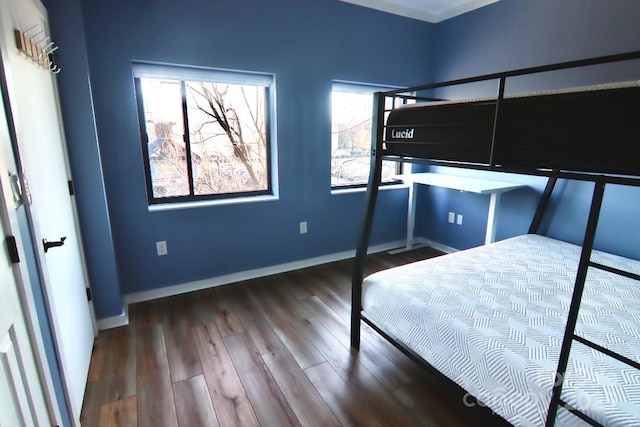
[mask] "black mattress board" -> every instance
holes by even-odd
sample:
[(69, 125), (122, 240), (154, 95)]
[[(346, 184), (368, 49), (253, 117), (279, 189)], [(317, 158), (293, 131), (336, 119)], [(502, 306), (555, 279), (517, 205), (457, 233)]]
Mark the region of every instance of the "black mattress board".
[(432, 104), (426, 103), (390, 110), (385, 129), (385, 144), (383, 154), (524, 169), (549, 169), (629, 175), (637, 175), (640, 171), (640, 87), (628, 87), (506, 98), (501, 101), (494, 142), (494, 126), (496, 115), (496, 100)]

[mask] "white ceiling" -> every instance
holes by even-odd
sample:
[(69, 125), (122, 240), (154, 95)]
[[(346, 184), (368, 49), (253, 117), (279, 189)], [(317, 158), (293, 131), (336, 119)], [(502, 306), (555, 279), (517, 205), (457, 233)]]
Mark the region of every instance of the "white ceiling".
[(434, 23), (442, 21), (498, 1), (500, 0), (340, 0), (342, 1), (398, 15)]

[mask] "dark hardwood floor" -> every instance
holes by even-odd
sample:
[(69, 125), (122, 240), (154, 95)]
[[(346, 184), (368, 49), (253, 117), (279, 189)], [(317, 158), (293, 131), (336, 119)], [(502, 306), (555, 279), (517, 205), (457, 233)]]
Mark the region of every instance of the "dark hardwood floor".
[[(508, 424), (485, 409), (467, 407), (463, 402), (463, 393), (417, 365), (388, 343), (367, 326), (363, 325), (361, 350), (355, 351), (349, 348), (350, 280), (352, 259), (235, 284), (132, 305), (130, 309), (130, 324), (125, 327), (102, 331), (95, 342), (81, 419), (83, 426), (289, 426), (504, 426)], [(424, 249), (396, 255), (384, 253), (368, 256), (366, 273), (436, 255), (436, 251)]]

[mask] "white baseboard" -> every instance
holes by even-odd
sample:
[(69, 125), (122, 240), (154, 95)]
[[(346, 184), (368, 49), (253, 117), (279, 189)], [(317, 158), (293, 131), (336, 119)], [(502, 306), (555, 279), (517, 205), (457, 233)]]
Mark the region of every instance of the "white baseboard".
[(459, 250), (455, 248), (448, 246), (442, 244), (432, 240), (424, 238), (420, 237), (422, 238), (415, 239), (427, 246), (428, 246), (445, 253), (449, 253), (458, 252)]
[(128, 325), (129, 321), (128, 309), (128, 305), (125, 300), (125, 302), (123, 311), (120, 315), (101, 319), (97, 320), (97, 326), (99, 330), (104, 330)]
[[(355, 250), (341, 252), (272, 266), (195, 281), (136, 293), (126, 294), (124, 300), (125, 306), (124, 311), (121, 315), (98, 320), (97, 323), (100, 330), (108, 329), (127, 325), (129, 320), (128, 311), (129, 304), (157, 299), (233, 283), (291, 271), (351, 258), (355, 256)], [(415, 241), (425, 246), (430, 246), (445, 253), (458, 252), (456, 249), (425, 238), (416, 238)], [(406, 242), (404, 240), (369, 247), (368, 253), (374, 253), (387, 251), (404, 246)]]
[(432, 240), (421, 237), (414, 237), (411, 248), (409, 249), (406, 248), (406, 242), (403, 243), (402, 246), (389, 251), (387, 252), (391, 255), (402, 253), (422, 248), (429, 247), (445, 253), (450, 253), (459, 251), (457, 249), (441, 244)]
[[(355, 250), (346, 251), (283, 264), (240, 272), (186, 283), (157, 289), (129, 294), (125, 295), (125, 303), (128, 304), (162, 298), (175, 295), (233, 283), (286, 272), (342, 260), (354, 257), (356, 252)], [(399, 241), (374, 246), (369, 248), (368, 253), (373, 253), (385, 251), (403, 244)]]
[[(185, 293), (209, 288), (257, 278), (305, 268), (351, 258), (355, 256), (356, 250), (346, 251), (283, 264), (215, 277), (162, 288), (124, 295), (125, 309), (122, 315), (97, 320), (98, 328), (101, 330), (123, 326), (128, 324), (128, 305), (139, 302), (152, 300)], [(368, 253), (374, 253), (386, 251), (403, 245), (403, 240), (369, 247)]]

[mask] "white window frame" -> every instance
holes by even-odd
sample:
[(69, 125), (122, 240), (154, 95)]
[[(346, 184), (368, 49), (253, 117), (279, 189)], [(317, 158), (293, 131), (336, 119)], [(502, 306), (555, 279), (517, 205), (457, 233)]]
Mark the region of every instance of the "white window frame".
[[(332, 83), (331, 93), (336, 92), (340, 92), (362, 94), (368, 94), (372, 95), (378, 92), (383, 92), (400, 88), (386, 85), (371, 84), (338, 80), (334, 80)], [(362, 192), (366, 191), (368, 179), (365, 182), (351, 185), (331, 185), (331, 194), (342, 194), (347, 193)], [(379, 189), (388, 189), (407, 188), (407, 185), (399, 181), (383, 181)], [(397, 162), (397, 174), (406, 173), (410, 173), (411, 164), (404, 162)], [(333, 111), (330, 115), (331, 121), (331, 125), (333, 128)], [(375, 129), (371, 129), (372, 133), (375, 132)], [(329, 160), (333, 161), (332, 156)], [(373, 112), (373, 104), (372, 109)], [(330, 171), (331, 174), (331, 166)]]
[[(253, 72), (214, 68), (145, 62), (133, 62), (132, 67), (132, 76), (134, 80), (141, 78), (162, 78), (189, 81), (197, 81), (217, 83), (263, 86), (267, 92), (267, 99), (268, 120), (266, 127), (268, 142), (267, 152), (269, 157), (269, 166), (268, 171), (269, 189), (262, 194), (250, 195), (241, 192), (221, 197), (214, 195), (192, 197), (187, 200), (165, 200), (156, 197), (151, 203), (152, 196), (148, 196), (148, 211), (159, 211), (212, 206), (271, 201), (279, 200), (278, 161), (277, 151), (276, 108), (276, 75), (269, 73)], [(149, 171), (145, 170), (145, 180), (151, 179), (148, 175)], [(142, 155), (149, 156), (145, 151)], [(136, 97), (139, 95), (136, 89)], [(145, 131), (141, 129), (141, 134)]]

